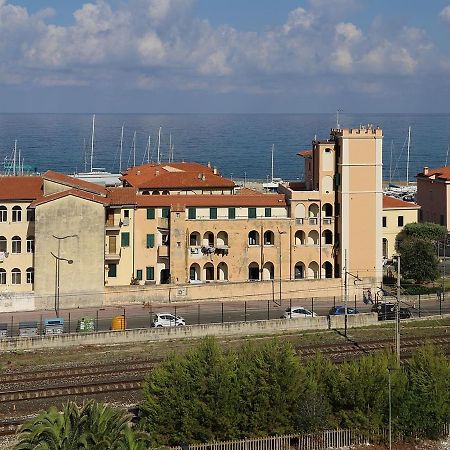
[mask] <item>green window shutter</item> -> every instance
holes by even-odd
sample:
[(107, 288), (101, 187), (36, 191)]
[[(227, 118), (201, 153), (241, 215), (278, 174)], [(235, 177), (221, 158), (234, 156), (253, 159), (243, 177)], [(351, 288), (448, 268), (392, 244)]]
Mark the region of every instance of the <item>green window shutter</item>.
[(130, 239), (129, 232), (122, 232), (121, 235), (121, 247), (129, 247)]
[(148, 220), (153, 219), (155, 219), (155, 208), (147, 208), (147, 218)]
[(271, 214), (271, 208), (265, 208), (265, 217), (269, 217), (273, 216)]
[(217, 219), (217, 209), (216, 207), (212, 207), (211, 209), (210, 207), (210, 219)]
[(336, 173), (334, 176), (334, 184), (335, 188), (339, 187), (341, 183), (341, 177), (339, 173)]
[(248, 218), (256, 218), (256, 208), (252, 207), (250, 208), (248, 208)]
[(153, 248), (155, 243), (155, 238), (154, 234), (147, 234), (147, 238), (146, 240), (147, 244), (147, 248)]
[(136, 272), (136, 276), (137, 280), (141, 281), (142, 279), (143, 272), (142, 269), (138, 269)]
[(231, 219), (235, 219), (236, 217), (236, 209), (234, 207), (230, 207), (229, 209), (228, 207), (228, 218)]
[(108, 277), (117, 277), (117, 264), (110, 264), (112, 263), (108, 264)]
[(193, 207), (189, 208), (188, 209), (188, 219), (196, 219), (196, 208), (191, 208)]
[(150, 266), (151, 267), (146, 267), (146, 280), (153, 281), (154, 279), (154, 267)]
[(170, 214), (170, 208), (166, 207), (162, 208), (162, 217), (165, 218), (169, 218)]

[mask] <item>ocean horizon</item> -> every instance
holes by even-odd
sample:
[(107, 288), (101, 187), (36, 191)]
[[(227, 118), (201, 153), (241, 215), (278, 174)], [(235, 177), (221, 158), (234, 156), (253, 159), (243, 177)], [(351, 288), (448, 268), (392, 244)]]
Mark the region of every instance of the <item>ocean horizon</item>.
[[(314, 138), (325, 139), (329, 136), (330, 129), (336, 126), (336, 114), (328, 113), (203, 113), (137, 114), (96, 113), (93, 167), (118, 173), (120, 166), (119, 150), (122, 124), (124, 128), (122, 160), (122, 171), (134, 164), (133, 137), (136, 131), (136, 165), (156, 159), (158, 131), (161, 126), (161, 139), (160, 152), (162, 161), (168, 161), (170, 138), (174, 147), (174, 161), (195, 161), (216, 166), (222, 175), (231, 178), (267, 180), (271, 173), (271, 147), (275, 145), (274, 160), (274, 176), (287, 180), (303, 179), (303, 163), (297, 152), (311, 148), (311, 142)], [(0, 157), (2, 161), (11, 156), (15, 140), (23, 158), (24, 164), (41, 173), (50, 169), (68, 173), (90, 171), (92, 114), (74, 113), (0, 113)], [(383, 128), (383, 180), (406, 180), (406, 147), (408, 127), (411, 126), (409, 181), (414, 180), (414, 176), (426, 166), (439, 168), (449, 161), (450, 114), (388, 113), (341, 113), (339, 120), (341, 127), (354, 128), (369, 124)], [(151, 140), (150, 153), (147, 152), (149, 135)]]

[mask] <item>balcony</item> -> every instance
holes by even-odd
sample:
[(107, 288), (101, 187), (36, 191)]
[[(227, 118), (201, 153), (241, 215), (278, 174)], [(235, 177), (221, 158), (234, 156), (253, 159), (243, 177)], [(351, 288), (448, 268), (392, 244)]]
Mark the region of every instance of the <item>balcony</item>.
[(112, 253), (105, 253), (105, 261), (115, 261), (119, 260), (121, 256), (120, 254)]
[(307, 220), (309, 220), (309, 225), (317, 225), (318, 223), (318, 218), (316, 217), (311, 217)]
[(332, 225), (333, 221), (333, 218), (331, 217), (324, 217), (323, 220), (323, 225)]
[(304, 221), (304, 218), (297, 218), (295, 219), (296, 225), (303, 225)]
[(169, 246), (167, 245), (159, 245), (157, 251), (158, 257), (162, 257), (167, 258), (169, 257)]

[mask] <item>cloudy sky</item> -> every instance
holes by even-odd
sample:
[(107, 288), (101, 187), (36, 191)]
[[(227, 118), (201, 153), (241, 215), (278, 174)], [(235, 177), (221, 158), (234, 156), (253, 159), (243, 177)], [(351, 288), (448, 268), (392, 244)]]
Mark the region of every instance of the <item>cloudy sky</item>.
[(450, 0), (99, 0), (88, 2), (73, 0), (0, 0), (0, 112), (327, 112), (341, 108), (347, 112), (450, 112)]

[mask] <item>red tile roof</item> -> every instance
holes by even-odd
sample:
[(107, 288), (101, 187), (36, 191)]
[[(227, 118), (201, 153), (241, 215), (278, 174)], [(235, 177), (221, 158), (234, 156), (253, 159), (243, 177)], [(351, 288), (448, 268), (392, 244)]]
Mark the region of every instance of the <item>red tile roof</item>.
[(45, 196), (39, 198), (33, 201), (30, 206), (35, 207), (42, 204), (68, 196), (73, 196), (87, 200), (99, 203), (106, 205), (108, 204), (108, 200), (104, 197), (96, 194), (90, 193), (76, 189), (70, 189), (64, 191), (58, 192)]
[(299, 152), (296, 154), (299, 156), (301, 156), (305, 158), (311, 158), (312, 156), (312, 150), (304, 150)]
[(108, 192), (107, 197), (111, 205), (117, 205), (115, 206), (124, 205), (135, 205), (136, 203), (137, 192), (137, 188), (133, 187), (118, 187), (116, 188), (108, 188)]
[(93, 183), (82, 180), (57, 172), (49, 170), (43, 174), (44, 180), (52, 181), (84, 191), (93, 193), (101, 195), (106, 195), (106, 190), (103, 186)]
[(27, 200), (31, 201), (41, 196), (42, 194), (42, 177), (38, 176), (0, 176), (0, 200)]
[(428, 170), (428, 174), (426, 175), (422, 172), (416, 175), (419, 177), (423, 177), (430, 178), (432, 177), (450, 181), (450, 166), (445, 166), (438, 168), (434, 169), (430, 169)]
[(177, 163), (157, 164), (146, 164), (128, 169), (121, 178), (124, 181), (129, 185), (142, 189), (166, 189), (215, 188), (233, 188), (236, 184), (231, 180), (227, 179), (215, 173), (213, 168), (196, 163), (190, 163), (181, 162)]
[(383, 195), (383, 209), (396, 209), (400, 208), (411, 209), (420, 209), (420, 207), (417, 203), (407, 202), (397, 198), (385, 195)]

